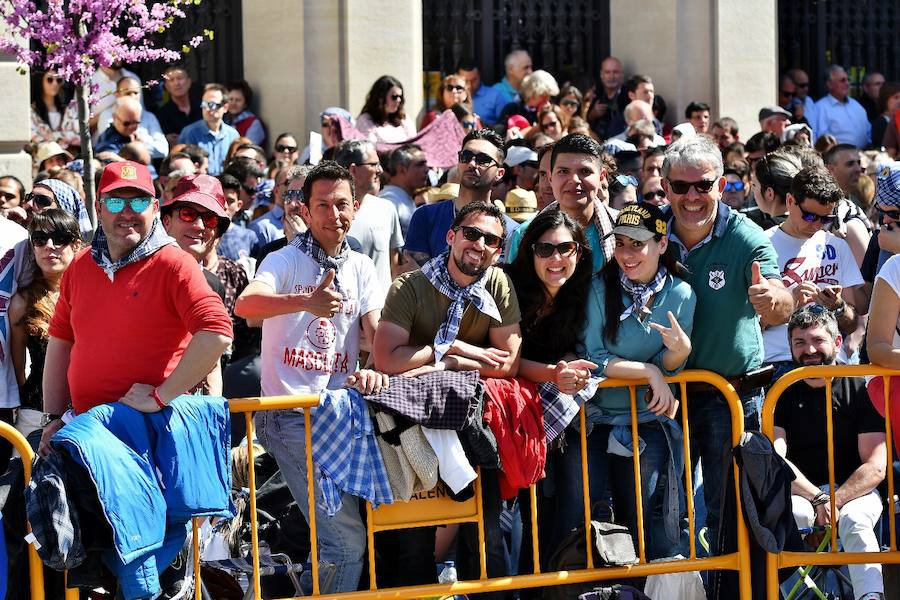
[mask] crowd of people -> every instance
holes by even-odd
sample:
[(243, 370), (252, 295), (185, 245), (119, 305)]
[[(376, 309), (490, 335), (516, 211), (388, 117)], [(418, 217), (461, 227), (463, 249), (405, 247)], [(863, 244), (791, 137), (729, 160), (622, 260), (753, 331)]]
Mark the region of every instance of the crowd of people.
[[(723, 507), (733, 416), (719, 389), (703, 383), (688, 383), (691, 463), (685, 464), (680, 395), (665, 379), (687, 368), (711, 371), (727, 379), (741, 397), (744, 430), (759, 430), (763, 396), (772, 383), (797, 366), (872, 363), (900, 369), (900, 196), (899, 85), (869, 72), (859, 102), (850, 96), (847, 72), (835, 64), (828, 68), (825, 94), (814, 103), (807, 73), (795, 68), (781, 77), (778, 102), (759, 110), (759, 132), (743, 141), (737, 123), (699, 99), (673, 121), (649, 74), (626, 75), (618, 58), (605, 58), (598, 77), (560, 83), (520, 49), (506, 56), (504, 78), (492, 86), (481, 80), (478, 62), (466, 58), (446, 77), (417, 128), (401, 82), (388, 74), (375, 80), (357, 117), (341, 106), (321, 111), (321, 147), (302, 147), (303, 134), (280, 133), (268, 153), (265, 120), (251, 111), (253, 91), (245, 81), (195, 86), (185, 68), (173, 65), (164, 72), (165, 101), (152, 111), (139, 77), (119, 66), (97, 70), (100, 103), (92, 107), (91, 127), (101, 168), (93, 222), (86, 207), (76, 121), (55, 72), (36, 74), (32, 91), (33, 180), (28, 185), (11, 175), (0, 175), (0, 292), (8, 301), (0, 312), (0, 418), (33, 440), (44, 458), (58, 451), (68, 423), (110, 402), (155, 414), (186, 394), (233, 397), (321, 394), (312, 431), (321, 591), (348, 592), (360, 587), (367, 543), (362, 500), (376, 505), (404, 500), (441, 482), (464, 499), (480, 466), (488, 576), (531, 573), (531, 511), (537, 510), (542, 570), (570, 531), (584, 522), (583, 494), (609, 503), (650, 560), (689, 554), (686, 495), (696, 495), (698, 523), (714, 541), (729, 527)], [(882, 482), (900, 448), (886, 448), (883, 380), (847, 377), (832, 382), (836, 486), (834, 516), (828, 497), (825, 381), (807, 378), (789, 387), (777, 405), (774, 448), (790, 470), (792, 505), (780, 508), (801, 527), (823, 526), (835, 517), (845, 550), (878, 552)], [(377, 535), (379, 586), (437, 582), (436, 562), (452, 556), (462, 580), (480, 578), (477, 530), (465, 524), (457, 529), (428, 527)], [(256, 413), (255, 438), (273, 458), (300, 511), (309, 518), (304, 415), (291, 409)], [(428, 132), (451, 113), (460, 142), (455, 166), (438, 166)], [(849, 566), (855, 599), (884, 600), (880, 564)], [(631, 438), (632, 407), (628, 389), (597, 389), (603, 377), (647, 381), (636, 388), (639, 442)], [(644, 540), (639, 541), (632, 463), (636, 446), (640, 456)], [(589, 490), (582, 490), (581, 435), (586, 434)], [(894, 385), (891, 413), (900, 424), (900, 386)], [(686, 469), (695, 471), (695, 490), (684, 489)], [(246, 434), (235, 419), (233, 446)], [(583, 407), (587, 431), (581, 433), (576, 415)], [(537, 507), (525, 492), (537, 483)]]

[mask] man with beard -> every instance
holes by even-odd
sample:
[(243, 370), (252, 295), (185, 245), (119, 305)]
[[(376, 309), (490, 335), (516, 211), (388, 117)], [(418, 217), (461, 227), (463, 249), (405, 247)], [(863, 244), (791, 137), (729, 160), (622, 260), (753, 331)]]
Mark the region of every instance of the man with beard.
[[(471, 132), (464, 138), (459, 157), (460, 190), (458, 198), (419, 207), (413, 214), (409, 224), (404, 250), (406, 259), (420, 266), (445, 251), (448, 244), (446, 237), (454, 218), (463, 207), (473, 202), (490, 203), (492, 186), (501, 180), (504, 174), (505, 147), (502, 137), (491, 129), (482, 129)], [(501, 212), (507, 236), (519, 225)]]
[[(400, 275), (394, 282), (386, 298), (382, 318), (375, 335), (373, 350), (376, 369), (385, 373), (414, 375), (441, 370), (478, 370), (483, 377), (499, 378), (516, 376), (521, 343), (519, 305), (512, 283), (507, 275), (494, 265), (499, 258), (505, 232), (503, 214), (494, 204), (475, 202), (461, 208), (445, 235), (449, 248), (417, 270)], [(394, 560), (405, 569), (405, 584), (434, 582), (434, 528), (420, 528), (396, 534)], [(496, 470), (483, 470), (481, 474), (488, 577), (507, 575), (503, 537), (499, 522), (501, 503)], [(466, 525), (461, 528), (457, 556), (460, 579), (476, 579), (480, 576), (475, 526)]]
[[(844, 377), (832, 379), (832, 409), (835, 491), (835, 519), (843, 549), (848, 552), (878, 552), (880, 547), (873, 529), (880, 519), (883, 504), (875, 488), (884, 480), (887, 456), (884, 423), (869, 400), (863, 377)], [(831, 502), (828, 494), (829, 480), (827, 453), (827, 408), (823, 378), (809, 378), (792, 385), (782, 394), (775, 410), (775, 450), (788, 461), (797, 478), (791, 483), (793, 513), (799, 527), (821, 526), (831, 522)], [(793, 359), (798, 366), (833, 365), (842, 341), (834, 315), (819, 305), (810, 305), (797, 310), (789, 321), (788, 332)], [(863, 600), (884, 600), (881, 564), (849, 565), (854, 597)]]

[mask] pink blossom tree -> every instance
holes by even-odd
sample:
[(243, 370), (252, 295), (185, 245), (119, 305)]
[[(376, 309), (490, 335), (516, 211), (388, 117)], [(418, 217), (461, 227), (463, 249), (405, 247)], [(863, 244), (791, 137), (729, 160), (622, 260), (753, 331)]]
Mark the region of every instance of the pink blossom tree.
[[(99, 66), (107, 67), (119, 62), (134, 63), (161, 60), (169, 62), (179, 59), (190, 47), (185, 45), (180, 51), (158, 47), (155, 40), (178, 18), (184, 18), (183, 6), (199, 4), (200, 0), (67, 0), (1, 0), (0, 13), (5, 31), (0, 40), (0, 50), (15, 55), (22, 65), (39, 70), (54, 70), (64, 79), (75, 86), (84, 166), (84, 181), (87, 198), (86, 204), (91, 220), (95, 225), (93, 152), (89, 130), (91, 78)], [(204, 36), (197, 36), (190, 40), (190, 46), (197, 47), (202, 41)], [(212, 31), (205, 31), (205, 35), (212, 40)]]

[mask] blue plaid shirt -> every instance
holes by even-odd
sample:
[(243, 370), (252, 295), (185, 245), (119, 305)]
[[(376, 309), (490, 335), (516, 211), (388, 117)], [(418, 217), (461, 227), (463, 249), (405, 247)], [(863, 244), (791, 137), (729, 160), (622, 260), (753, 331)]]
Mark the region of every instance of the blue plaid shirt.
[(341, 493), (347, 493), (371, 502), (373, 507), (394, 502), (388, 477), (378, 445), (366, 401), (356, 390), (326, 390), (321, 393), (319, 405), (311, 411), (312, 432), (311, 437), (315, 476), (321, 491), (321, 502), (317, 507), (329, 516), (336, 515), (342, 506)]

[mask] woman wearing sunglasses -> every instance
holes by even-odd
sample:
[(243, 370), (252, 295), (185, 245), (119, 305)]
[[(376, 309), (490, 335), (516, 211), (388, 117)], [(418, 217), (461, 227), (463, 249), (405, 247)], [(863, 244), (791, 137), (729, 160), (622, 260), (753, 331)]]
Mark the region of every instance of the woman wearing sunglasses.
[(51, 208), (60, 208), (75, 217), (80, 229), (82, 240), (89, 241), (93, 234), (93, 228), (80, 194), (75, 188), (59, 179), (53, 178), (45, 178), (34, 184), (31, 192), (25, 196), (22, 206), (26, 214), (26, 222), (30, 222), (33, 217)]
[[(80, 233), (77, 221), (71, 214), (58, 208), (50, 208), (34, 215), (28, 226), (34, 261), (31, 283), (17, 292), (10, 300), (9, 315), (11, 325), (10, 348), (19, 391), (21, 405), (16, 427), (25, 436), (40, 428), (43, 408), (43, 391), (42, 384), (44, 361), (48, 340), (48, 328), (58, 297), (60, 279), (81, 246)], [(26, 351), (30, 358), (30, 371), (26, 371)]]
[(357, 120), (356, 126), (359, 131), (374, 143), (400, 143), (413, 137), (416, 133), (416, 129), (412, 119), (405, 114), (405, 97), (403, 87), (400, 81), (390, 75), (384, 75), (376, 80), (367, 95), (365, 104)]
[(36, 145), (47, 142), (57, 142), (64, 148), (80, 146), (80, 138), (78, 132), (76, 105), (66, 103), (63, 86), (63, 78), (53, 71), (32, 74), (31, 85), (31, 142)]
[[(691, 351), (691, 335), (696, 298), (691, 286), (681, 279), (684, 269), (668, 251), (667, 224), (658, 206), (641, 203), (626, 206), (619, 214), (612, 232), (615, 236), (614, 261), (610, 261), (593, 281), (587, 301), (587, 318), (583, 336), (583, 356), (597, 364), (596, 375), (626, 379), (647, 379), (650, 385), (636, 386), (638, 432), (640, 439), (641, 492), (647, 559), (667, 557), (683, 551), (687, 537), (681, 525), (684, 503), (681, 481), (684, 463), (681, 429), (673, 419), (678, 403), (664, 377), (681, 371)], [(588, 428), (587, 445), (591, 499), (601, 499), (609, 484), (617, 519), (637, 535), (637, 520), (632, 457), (631, 402), (628, 388), (601, 389), (585, 407)], [(565, 452), (565, 490), (570, 490), (564, 512), (571, 517), (570, 527), (582, 521), (580, 452)], [(574, 449), (580, 445), (579, 435), (569, 435)]]
[(573, 117), (579, 117), (584, 118), (584, 108), (583, 95), (579, 89), (572, 85), (565, 85), (561, 91), (558, 104), (564, 115), (564, 122), (569, 123)]
[(459, 104), (464, 106), (471, 113), (473, 109), (471, 97), (465, 78), (463, 76), (455, 74), (450, 74), (443, 79), (435, 105), (433, 110), (427, 112), (421, 121), (419, 129), (423, 129), (437, 118), (441, 114), (455, 105)]
[[(523, 237), (515, 260), (505, 268), (513, 282), (521, 313), (522, 344), (518, 375), (536, 382), (554, 382), (563, 393), (571, 394), (581, 390), (588, 383), (589, 369), (597, 367), (594, 363), (576, 358), (576, 337), (559, 333), (582, 331), (585, 321), (585, 300), (589, 290), (592, 271), (591, 250), (581, 227), (562, 211), (543, 211), (532, 220)], [(521, 492), (520, 499), (523, 527), (522, 572), (531, 572), (530, 499), (526, 489)], [(539, 493), (540, 506), (537, 513), (543, 530), (560, 532), (560, 537), (570, 530), (556, 528), (552, 500)], [(558, 452), (550, 452), (548, 464), (560, 460)]]

